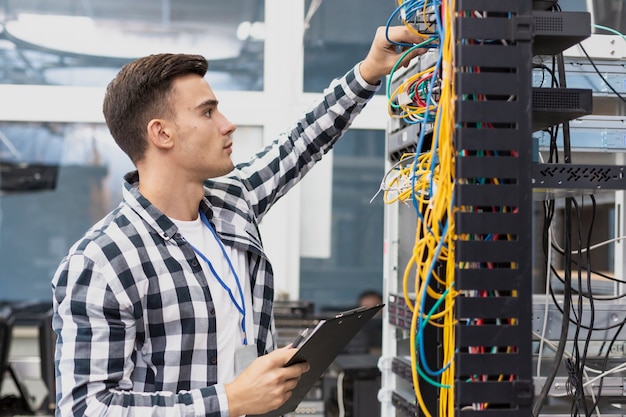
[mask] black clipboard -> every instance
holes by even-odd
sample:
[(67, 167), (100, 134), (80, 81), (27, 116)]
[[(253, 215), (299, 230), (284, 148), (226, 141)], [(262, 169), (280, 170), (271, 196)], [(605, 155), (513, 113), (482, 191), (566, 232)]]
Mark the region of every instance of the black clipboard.
[(285, 366), (307, 361), (311, 369), (302, 375), (296, 387), (292, 392), (292, 396), (279, 408), (263, 414), (255, 415), (248, 415), (248, 417), (279, 417), (296, 409), (298, 405), (335, 359), (350, 341), (385, 304), (380, 304), (373, 307), (361, 307), (340, 313), (333, 318), (320, 321), (316, 327), (308, 335), (298, 350)]

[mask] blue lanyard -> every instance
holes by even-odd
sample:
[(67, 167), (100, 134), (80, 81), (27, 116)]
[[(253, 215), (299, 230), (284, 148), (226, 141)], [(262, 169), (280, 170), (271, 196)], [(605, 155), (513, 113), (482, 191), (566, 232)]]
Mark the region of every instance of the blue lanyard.
[(231, 300), (237, 309), (242, 315), (241, 327), (244, 335), (243, 344), (247, 346), (246, 321), (246, 310), (244, 294), (238, 276), (222, 243), (215, 231), (211, 226), (204, 213), (200, 211), (200, 216), (203, 222), (211, 232), (216, 240), (221, 249), (223, 254), (227, 261), (236, 283), (241, 301), (241, 304), (238, 303), (231, 290), (217, 273), (212, 264), (206, 256), (192, 244), (188, 242), (196, 253), (199, 256), (207, 263), (211, 271), (214, 276), (229, 295)]

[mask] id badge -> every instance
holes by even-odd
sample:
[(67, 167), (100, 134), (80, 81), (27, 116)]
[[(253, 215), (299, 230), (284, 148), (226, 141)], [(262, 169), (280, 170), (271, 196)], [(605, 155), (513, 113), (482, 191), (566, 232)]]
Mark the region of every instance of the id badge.
[(235, 352), (235, 375), (239, 376), (241, 372), (247, 368), (257, 357), (257, 348), (255, 343), (250, 345), (243, 345), (237, 348)]

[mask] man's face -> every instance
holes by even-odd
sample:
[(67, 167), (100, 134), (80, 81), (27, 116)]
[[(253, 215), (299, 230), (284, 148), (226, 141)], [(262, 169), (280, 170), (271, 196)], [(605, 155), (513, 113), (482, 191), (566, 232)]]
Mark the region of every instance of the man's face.
[(202, 180), (228, 174), (233, 168), (233, 163), (231, 159), (232, 143), (230, 136), (236, 127), (222, 114), (218, 110), (218, 102), (211, 88), (203, 78), (195, 75), (186, 75), (176, 79), (173, 86), (172, 100), (174, 113), (175, 156), (179, 168), (186, 170), (187, 174), (195, 179)]
[(382, 301), (379, 296), (372, 295), (368, 295), (361, 298), (360, 303), (361, 306), (369, 307), (373, 307), (377, 305), (382, 303)]

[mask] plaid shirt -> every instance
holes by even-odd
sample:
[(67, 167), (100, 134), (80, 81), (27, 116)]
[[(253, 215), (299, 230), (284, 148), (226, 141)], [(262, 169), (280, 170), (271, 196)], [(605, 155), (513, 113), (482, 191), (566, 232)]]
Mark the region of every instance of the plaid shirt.
[[(184, 241), (172, 221), (138, 192), (138, 173), (126, 174), (121, 204), (93, 227), (70, 250), (61, 263), (52, 281), (54, 304), (53, 326), (57, 336), (56, 362), (57, 416), (228, 416), (228, 404), (223, 384), (217, 384), (217, 342), (215, 312), (205, 275), (192, 247)], [(290, 132), (279, 137), (250, 161), (239, 165), (228, 176), (205, 181), (205, 196), (200, 207), (212, 223), (224, 244), (242, 250), (247, 256), (253, 300), (254, 332), (259, 356), (275, 349), (273, 314), (273, 275), (271, 266), (263, 250), (258, 223), (274, 203), (299, 181), (345, 131), (378, 87), (363, 81), (356, 67), (331, 84), (320, 101), (300, 119)]]

